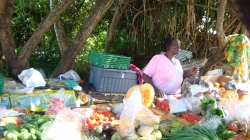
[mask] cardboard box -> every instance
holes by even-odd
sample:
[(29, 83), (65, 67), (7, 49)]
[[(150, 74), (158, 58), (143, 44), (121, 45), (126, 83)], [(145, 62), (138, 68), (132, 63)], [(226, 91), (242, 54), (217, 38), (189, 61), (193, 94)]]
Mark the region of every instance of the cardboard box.
[(210, 76), (201, 76), (201, 80), (207, 83), (210, 81), (212, 82), (216, 82), (220, 83), (221, 82), (225, 82), (225, 83), (229, 81), (234, 80), (230, 77), (228, 77), (221, 75), (214, 75)]

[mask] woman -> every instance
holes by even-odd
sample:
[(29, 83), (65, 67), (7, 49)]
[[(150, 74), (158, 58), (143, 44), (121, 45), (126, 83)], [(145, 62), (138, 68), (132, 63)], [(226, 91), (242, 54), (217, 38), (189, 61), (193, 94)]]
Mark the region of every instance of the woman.
[(180, 44), (181, 46), (180, 40), (175, 37), (167, 37), (164, 42), (164, 46), (163, 47), (166, 52), (165, 54), (158, 54), (154, 56), (153, 57), (148, 64), (145, 69), (143, 75), (143, 79), (145, 83), (149, 83), (150, 84), (154, 87), (156, 97), (157, 96), (163, 98), (167, 95), (180, 95), (181, 90), (181, 86), (183, 79), (191, 76), (195, 74), (198, 74), (199, 70), (199, 68), (198, 67), (194, 67), (190, 70), (188, 72), (184, 73), (181, 65), (178, 59), (175, 59), (174, 56), (178, 54), (180, 50)]

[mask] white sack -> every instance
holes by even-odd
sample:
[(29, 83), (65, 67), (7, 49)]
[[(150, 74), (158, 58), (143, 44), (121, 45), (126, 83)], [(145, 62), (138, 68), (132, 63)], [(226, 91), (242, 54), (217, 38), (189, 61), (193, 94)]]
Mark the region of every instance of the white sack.
[(73, 70), (70, 70), (64, 74), (59, 75), (58, 79), (59, 78), (60, 79), (71, 80), (69, 79), (76, 81), (80, 81), (81, 80), (79, 75)]
[(33, 68), (29, 68), (31, 69), (23, 70), (22, 72), (19, 76), (18, 74), (18, 78), (22, 81), (22, 83), (28, 87), (36, 87), (45, 86), (46, 84), (46, 83), (41, 73), (37, 70)]

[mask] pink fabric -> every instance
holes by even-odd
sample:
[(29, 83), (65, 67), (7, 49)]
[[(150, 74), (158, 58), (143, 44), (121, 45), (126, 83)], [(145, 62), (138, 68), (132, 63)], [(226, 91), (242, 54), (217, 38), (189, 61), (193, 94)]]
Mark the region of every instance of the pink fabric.
[(183, 70), (179, 60), (175, 59), (176, 64), (174, 64), (163, 54), (157, 54), (152, 58), (146, 67), (144, 71), (144, 73), (151, 77), (152, 79), (153, 84), (160, 90), (165, 92), (165, 94), (175, 94), (180, 93), (181, 84), (183, 80)]
[(131, 70), (136, 72), (137, 74), (138, 83), (140, 84), (144, 84), (143, 83), (142, 73), (140, 69), (133, 64), (130, 64), (130, 68)]

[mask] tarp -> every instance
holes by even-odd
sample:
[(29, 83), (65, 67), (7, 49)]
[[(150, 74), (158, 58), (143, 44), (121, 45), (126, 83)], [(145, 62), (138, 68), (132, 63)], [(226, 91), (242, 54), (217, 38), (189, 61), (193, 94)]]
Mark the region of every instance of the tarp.
[[(42, 112), (46, 111), (49, 105), (51, 97), (52, 99), (57, 92), (58, 94), (58, 90), (53, 90), (47, 89), (45, 90), (37, 90), (35, 91), (31, 94), (10, 94), (10, 99), (11, 105), (9, 102), (9, 94), (6, 94), (8, 93), (2, 95), (3, 100), (0, 103), (8, 107), (10, 104), (11, 106), (11, 108), (26, 108), (30, 111)], [(72, 108), (75, 108), (76, 106), (76, 99), (75, 95), (74, 90), (65, 90), (64, 100), (65, 106)]]

